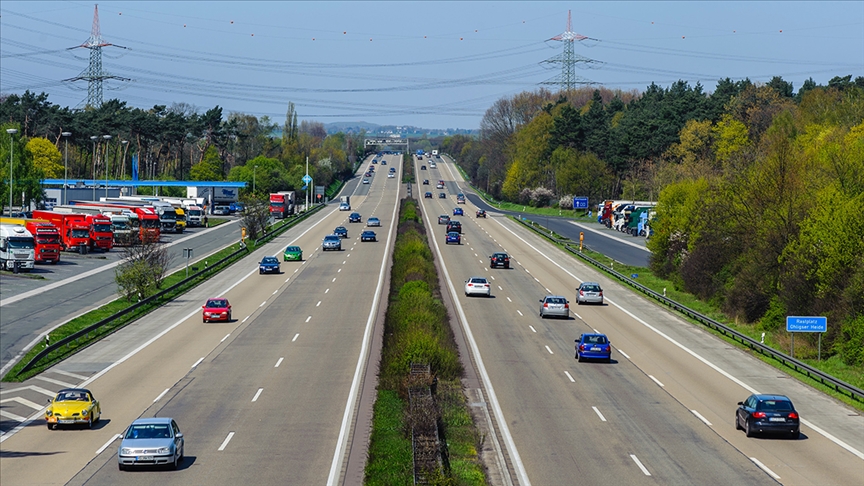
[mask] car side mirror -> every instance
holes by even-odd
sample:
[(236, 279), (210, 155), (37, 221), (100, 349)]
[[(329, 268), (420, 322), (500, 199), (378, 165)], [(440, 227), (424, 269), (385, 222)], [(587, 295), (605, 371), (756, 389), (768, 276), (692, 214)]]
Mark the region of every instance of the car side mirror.
[(228, 309), (232, 309), (230, 308), (233, 306), (229, 305), (227, 307)]
[(743, 402), (738, 402), (737, 405), (742, 406), (743, 406)]
[(542, 303), (543, 301), (543, 299), (541, 299), (538, 301)]
[(177, 433), (175, 437), (179, 439), (183, 438), (183, 433)]
[(206, 306), (206, 305), (202, 305), (202, 309), (207, 307)]

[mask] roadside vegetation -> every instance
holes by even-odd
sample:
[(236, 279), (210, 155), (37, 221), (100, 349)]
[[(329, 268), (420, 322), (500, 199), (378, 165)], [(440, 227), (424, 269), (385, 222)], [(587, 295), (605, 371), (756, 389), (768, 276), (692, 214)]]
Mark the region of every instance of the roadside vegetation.
[[(463, 372), (446, 308), (442, 301), (433, 255), (427, 240), (418, 202), (413, 199), (404, 199), (399, 214), (398, 236), (395, 242), (389, 301), (386, 314), (377, 399), (374, 410), (373, 424), (364, 483), (370, 485), (414, 484), (411, 424), (423, 423), (430, 415), (437, 420), (444, 466), (424, 474), (429, 485), (486, 485), (485, 473), (477, 452), (482, 440), (474, 426), (462, 388), (461, 379)], [(424, 385), (432, 390), (433, 404), (418, 410), (409, 406), (409, 390)], [(412, 365), (429, 365), (430, 375), (412, 376)]]
[[(185, 267), (163, 278), (160, 285), (155, 285), (152, 271), (140, 268), (149, 261), (140, 257), (125, 261), (118, 269), (118, 288), (122, 296), (98, 308), (81, 315), (65, 323), (49, 333), (47, 342), (42, 341), (26, 352), (21, 360), (12, 367), (2, 380), (6, 382), (20, 382), (38, 374), (53, 365), (71, 356), (176, 298), (216, 275), (221, 271), (244, 258), (256, 249), (265, 244), (299, 220), (297, 217), (279, 221), (268, 230), (268, 238), (256, 244), (254, 239), (247, 239), (246, 244), (247, 251), (238, 253), (235, 257), (221, 264), (212, 271), (194, 279), (160, 298), (95, 330), (89, 334), (55, 350), (46, 356), (35, 366), (26, 372), (19, 375), (24, 366), (51, 343), (57, 342), (125, 309), (163, 289), (169, 288), (183, 281), (187, 276)], [(240, 250), (241, 246), (239, 240), (193, 264), (190, 268), (190, 274), (198, 271)], [(150, 247), (127, 252), (134, 257), (139, 257), (143, 254), (163, 253), (164, 249), (162, 244), (144, 245)], [(127, 292), (121, 283), (133, 280), (133, 276), (141, 277), (141, 287), (132, 287), (135, 289)], [(124, 264), (128, 272), (122, 272)]]

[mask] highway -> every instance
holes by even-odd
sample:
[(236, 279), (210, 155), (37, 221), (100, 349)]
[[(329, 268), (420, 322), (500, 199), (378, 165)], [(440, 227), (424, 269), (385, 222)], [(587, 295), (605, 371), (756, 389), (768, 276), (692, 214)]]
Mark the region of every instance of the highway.
[[(104, 422), (92, 430), (46, 431), (43, 420), (36, 420), (3, 436), (0, 464), (5, 484), (193, 484), (243, 481), (252, 484), (282, 483), (289, 476), (295, 484), (320, 484), (341, 473), (356, 396), (360, 364), (365, 361), (379, 295), (383, 292), (383, 271), (397, 207), (399, 180), (377, 175), (370, 186), (357, 187), (351, 205), (366, 218), (376, 216), (382, 220), (378, 242), (358, 242), (363, 224), (347, 224), (348, 213), (335, 211), (335, 204), (325, 209), (317, 220), (305, 221), (231, 269), (136, 324), (58, 366), (65, 372), (89, 376), (84, 382), (103, 403)], [(137, 416), (174, 416), (186, 437), (186, 458), (179, 472), (150, 471), (140, 474), (118, 472), (115, 455), (119, 442), (113, 439)], [(282, 262), (283, 275), (258, 275), (255, 263), (262, 255), (280, 253), (290, 242), (304, 248), (304, 262)], [(207, 297), (225, 295), (233, 305), (234, 322), (202, 324), (200, 305)], [(320, 251), (321, 238), (342, 223), (349, 228), (349, 238), (343, 241), (343, 252)], [(250, 459), (263, 461), (261, 467), (249, 469)]]
[[(122, 258), (123, 250), (120, 246), (106, 253), (93, 253), (82, 256), (69, 251), (61, 253), (61, 262), (56, 265), (37, 265), (33, 274), (44, 276), (44, 280), (12, 276), (5, 273), (0, 281), (0, 308), (2, 312), (0, 323), (0, 376), (5, 373), (22, 352), (32, 347), (33, 341), (73, 317), (87, 312), (117, 298), (117, 291), (114, 270)], [(224, 247), (227, 241), (240, 240), (240, 230), (235, 217), (229, 222), (213, 228), (193, 228), (180, 235), (172, 234), (162, 235), (162, 241), (167, 245), (171, 259), (171, 272), (185, 267), (186, 261), (182, 256), (183, 248), (192, 248), (194, 257), (190, 262), (205, 261), (208, 255)]]
[[(458, 314), (467, 340), (475, 342), (501, 409), (501, 415), (513, 438), (514, 456), (522, 461), (511, 468), (519, 483), (544, 484), (767, 484), (860, 484), (864, 465), (864, 421), (858, 413), (798, 383), (776, 369), (660, 309), (559, 250), (525, 228), (495, 214), (486, 219), (475, 219), (472, 204), (464, 205), (463, 230), (465, 238), (461, 246), (444, 244), (444, 227), (437, 225), (437, 214), (452, 214), (456, 192), (471, 193), (457, 173), (447, 162), (430, 171), (429, 180), (447, 179), (448, 199), (422, 199), (426, 220), (457, 302), (465, 311)], [(747, 439), (732, 423), (736, 404), (754, 391), (789, 394), (803, 416), (801, 440)], [(583, 280), (601, 281), (607, 301), (603, 306), (573, 306), (569, 321), (538, 318), (539, 299), (545, 294), (559, 294), (575, 301), (575, 287)], [(574, 341), (580, 333), (594, 330), (608, 334), (615, 349), (612, 363), (578, 363), (574, 358)], [(493, 279), (493, 299), (467, 298), (461, 293), (464, 279), (477, 275)], [(488, 268), (488, 255), (495, 251), (508, 251), (516, 263), (510, 270)]]
[[(644, 299), (567, 255), (525, 228), (497, 214), (475, 220), (473, 204), (463, 205), (463, 245), (445, 245), (437, 214), (452, 214), (457, 192), (472, 194), (451, 164), (439, 163), (428, 179), (446, 179), (447, 199), (419, 199), (433, 249), (441, 268), (455, 332), (466, 345), (459, 351), (475, 366), (482, 385), (465, 391), (494, 418), (495, 435), (486, 437), (505, 457), (503, 484), (720, 484), (860, 485), (864, 463), (864, 417)], [(47, 431), (35, 408), (29, 420), (0, 436), (0, 472), (4, 484), (222, 484), (238, 481), (255, 484), (360, 484), (345, 473), (350, 437), (363, 435), (356, 428), (358, 387), (373, 378), (362, 375), (380, 305), (398, 201), (399, 179), (387, 179), (381, 166), (369, 186), (351, 182), (352, 206), (366, 218), (373, 215), (382, 219), (378, 243), (359, 243), (360, 224), (347, 224), (347, 213), (328, 208), (190, 293), (43, 374), (21, 385), (16, 407), (45, 402), (44, 392), (59, 389), (58, 381), (87, 385), (102, 402), (104, 420), (92, 430)], [(116, 466), (117, 436), (138, 416), (175, 417), (186, 439), (186, 458), (180, 470), (121, 473)], [(748, 438), (732, 424), (736, 403), (755, 391), (788, 394), (802, 414), (802, 437), (796, 441)], [(569, 320), (540, 320), (538, 299), (550, 292), (572, 299), (579, 280), (600, 281), (607, 301), (603, 306), (572, 306)], [(596, 330), (608, 334), (614, 347), (612, 363), (576, 362), (572, 343), (581, 332)], [(254, 264), (262, 255), (279, 253), (289, 243), (303, 247), (305, 262), (282, 262), (283, 275), (258, 275)], [(223, 295), (233, 303), (234, 322), (201, 324), (200, 305), (208, 297)], [(462, 282), (473, 275), (488, 277), (493, 285), (493, 298), (464, 297)], [(340, 223), (350, 230), (341, 252), (321, 252), (320, 240)], [(489, 270), (487, 256), (497, 250), (511, 253), (513, 268)]]

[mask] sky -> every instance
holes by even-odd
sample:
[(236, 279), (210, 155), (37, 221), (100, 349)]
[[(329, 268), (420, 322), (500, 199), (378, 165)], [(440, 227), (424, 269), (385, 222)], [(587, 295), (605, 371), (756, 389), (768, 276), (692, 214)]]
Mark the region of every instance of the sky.
[[(568, 10), (572, 19), (572, 31), (586, 38), (573, 42), (579, 81), (613, 89), (642, 91), (653, 82), (665, 88), (679, 79), (713, 92), (719, 78), (765, 82), (780, 75), (797, 90), (808, 77), (823, 85), (834, 76), (864, 76), (864, 1), (774, 1), (568, 2), (320, 1), (284, 1), (103, 1), (98, 4), (102, 41), (113, 45), (102, 48), (102, 71), (124, 79), (104, 81), (104, 100), (116, 98), (138, 108), (184, 103), (201, 112), (218, 105), (225, 111), (267, 116), (283, 124), (289, 101), (295, 104), (299, 119), (325, 123), (361, 121), (383, 125), (409, 125), (427, 128), (478, 129), (484, 113), (496, 100), (545, 87), (561, 75), (561, 63), (543, 62), (562, 55), (564, 42), (552, 39), (567, 30)], [(89, 42), (95, 3), (4, 0), (0, 5), (0, 94), (46, 92), (51, 103), (82, 109), (87, 97), (87, 81), (66, 81), (87, 71), (90, 53), (86, 48), (68, 49)]]

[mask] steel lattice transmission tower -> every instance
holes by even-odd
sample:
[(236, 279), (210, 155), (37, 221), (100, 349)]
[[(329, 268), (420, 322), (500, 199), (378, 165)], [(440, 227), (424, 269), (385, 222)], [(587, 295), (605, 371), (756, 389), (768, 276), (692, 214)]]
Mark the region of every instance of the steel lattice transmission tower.
[(102, 47), (113, 46), (125, 49), (125, 47), (112, 44), (104, 41), (101, 35), (98, 10), (98, 4), (95, 4), (93, 22), (89, 39), (84, 43), (69, 49), (83, 48), (87, 48), (90, 52), (88, 68), (76, 77), (64, 81), (73, 81), (86, 80), (88, 83), (88, 94), (86, 104), (87, 107), (97, 108), (101, 106), (103, 99), (103, 80), (114, 79), (124, 81), (130, 81), (130, 79), (112, 75), (102, 70)]
[(571, 13), (568, 9), (568, 15), (566, 31), (549, 39), (550, 40), (559, 41), (564, 43), (564, 49), (562, 53), (544, 61), (540, 64), (548, 64), (550, 65), (561, 64), (561, 74), (539, 84), (559, 86), (560, 90), (568, 92), (574, 90), (577, 84), (593, 84), (592, 82), (575, 74), (575, 70), (577, 63), (593, 64), (600, 62), (595, 60), (576, 54), (574, 50), (574, 45), (575, 41), (582, 41), (590, 38), (572, 31)]

